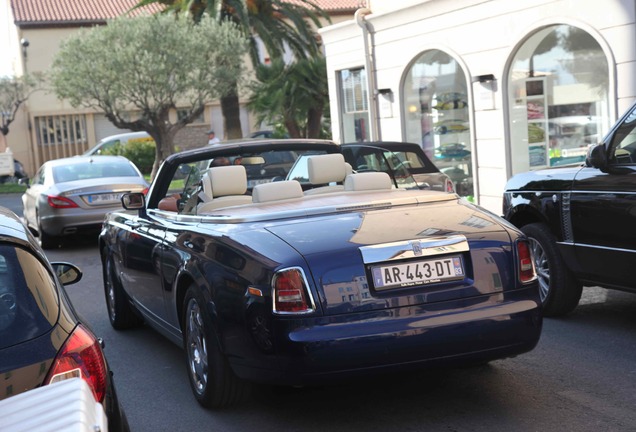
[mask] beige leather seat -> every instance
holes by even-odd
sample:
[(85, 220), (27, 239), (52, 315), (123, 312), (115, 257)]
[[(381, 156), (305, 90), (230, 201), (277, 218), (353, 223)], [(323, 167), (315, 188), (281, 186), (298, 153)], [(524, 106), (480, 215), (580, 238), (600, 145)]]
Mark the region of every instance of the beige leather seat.
[(302, 188), (299, 182), (295, 180), (289, 180), (287, 181), (280, 181), (261, 184), (254, 186), (252, 193), (252, 201), (255, 203), (262, 203), (299, 198), (304, 197)]
[(252, 202), (252, 197), (245, 194), (247, 190), (247, 176), (244, 166), (240, 165), (232, 165), (228, 166), (220, 166), (209, 168), (207, 172), (202, 178), (202, 182), (204, 202), (197, 205), (197, 214), (207, 213), (213, 210), (233, 206), (248, 204)]
[(344, 189), (347, 191), (361, 191), (384, 190), (391, 190), (394, 186), (390, 176), (384, 172), (365, 172), (361, 173), (351, 174), (346, 177), (344, 184)]
[(308, 177), (309, 181), (314, 187), (304, 193), (307, 195), (340, 191), (344, 190), (342, 183), (347, 175), (351, 173), (351, 166), (345, 162), (343, 155), (339, 154), (329, 154), (312, 156), (308, 158)]

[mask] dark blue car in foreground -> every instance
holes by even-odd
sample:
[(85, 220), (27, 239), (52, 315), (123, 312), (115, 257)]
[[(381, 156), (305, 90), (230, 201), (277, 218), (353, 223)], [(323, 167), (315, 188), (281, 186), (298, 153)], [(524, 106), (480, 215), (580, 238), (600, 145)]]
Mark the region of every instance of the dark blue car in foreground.
[[(127, 193), (121, 199), (126, 210), (109, 214), (99, 239), (109, 317), (114, 328), (123, 329), (146, 323), (184, 348), (190, 382), (197, 400), (205, 407), (226, 406), (245, 398), (251, 381), (290, 385), (305, 385), (406, 369), (483, 363), (531, 351), (539, 340), (542, 324), (538, 286), (530, 249), (524, 235), (500, 218), (449, 192), (398, 188), (396, 180), (383, 172), (349, 172), (339, 145), (326, 141), (298, 140), (264, 140), (232, 143), (174, 154), (164, 161), (147, 196)], [(285, 179), (295, 160), (306, 157), (309, 183)]]

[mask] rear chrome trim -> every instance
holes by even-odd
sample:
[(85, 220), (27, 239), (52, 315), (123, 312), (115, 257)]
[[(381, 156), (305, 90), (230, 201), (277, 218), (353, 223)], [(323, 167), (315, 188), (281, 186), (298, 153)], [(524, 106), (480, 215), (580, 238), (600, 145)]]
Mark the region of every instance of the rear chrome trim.
[(365, 264), (370, 264), (389, 261), (448, 254), (469, 251), (469, 245), (464, 235), (454, 235), (446, 237), (439, 237), (423, 239), (417, 239), (392, 243), (388, 243), (379, 245), (365, 246), (359, 248)]

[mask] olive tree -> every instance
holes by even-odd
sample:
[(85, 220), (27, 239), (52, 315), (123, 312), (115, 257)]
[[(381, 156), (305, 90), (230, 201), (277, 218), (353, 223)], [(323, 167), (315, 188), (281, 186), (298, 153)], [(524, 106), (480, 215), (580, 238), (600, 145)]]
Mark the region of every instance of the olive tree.
[[(224, 95), (242, 74), (248, 43), (239, 29), (228, 21), (218, 22), (205, 18), (197, 25), (188, 19), (172, 15), (159, 15), (133, 18), (123, 17), (111, 21), (105, 26), (82, 30), (64, 41), (54, 60), (51, 71), (51, 82), (58, 97), (66, 99), (75, 107), (79, 106), (101, 110), (114, 125), (120, 128), (148, 132), (156, 142), (156, 153), (152, 173), (153, 178), (162, 160), (174, 152), (173, 138), (178, 131), (202, 114), (206, 104)], [(170, 120), (169, 112), (177, 107), (181, 109), (179, 119)]]
[(1, 116), (0, 131), (5, 137), (9, 132), (9, 125), (13, 122), (20, 107), (28, 98), (31, 92), (36, 89), (40, 78), (26, 75), (19, 77), (10, 77), (8, 76), (0, 77), (0, 114)]

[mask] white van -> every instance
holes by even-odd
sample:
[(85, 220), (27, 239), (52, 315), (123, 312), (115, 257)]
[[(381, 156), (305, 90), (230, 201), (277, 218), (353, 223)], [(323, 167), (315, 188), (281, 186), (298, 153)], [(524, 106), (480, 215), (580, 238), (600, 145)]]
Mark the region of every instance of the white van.
[(83, 155), (100, 155), (105, 150), (110, 149), (119, 144), (123, 146), (129, 142), (140, 141), (144, 141), (155, 142), (147, 132), (129, 132), (106, 137), (101, 140), (93, 147), (86, 151)]

